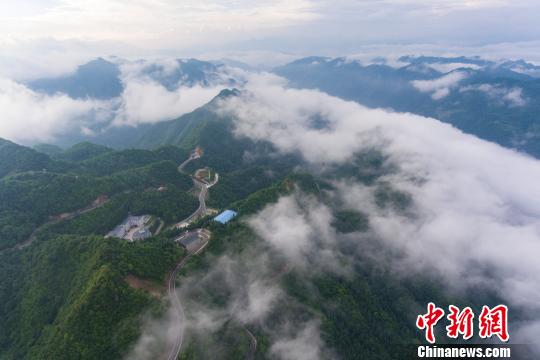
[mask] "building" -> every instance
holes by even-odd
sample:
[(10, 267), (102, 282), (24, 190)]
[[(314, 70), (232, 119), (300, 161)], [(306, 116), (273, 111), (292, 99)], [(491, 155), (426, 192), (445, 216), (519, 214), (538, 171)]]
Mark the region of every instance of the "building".
[(138, 240), (140, 240), (148, 238), (152, 236), (152, 234), (149, 229), (145, 227), (146, 228), (141, 228), (133, 232), (131, 240), (133, 241)]
[(182, 234), (174, 240), (179, 243), (187, 252), (191, 253), (200, 251), (207, 244), (210, 239), (211, 235), (210, 231), (206, 229), (199, 229), (191, 231), (187, 231)]
[(226, 210), (224, 211), (213, 219), (213, 220), (218, 222), (222, 224), (226, 224), (227, 223), (234, 218), (237, 214), (235, 211), (231, 210)]
[(190, 253), (198, 249), (202, 244), (202, 239), (199, 235), (198, 231), (190, 231), (192, 232), (187, 232), (183, 234), (175, 240), (178, 241), (183, 248)]
[(148, 238), (152, 235), (147, 225), (151, 219), (150, 215), (135, 216), (129, 215), (125, 220), (106, 235), (106, 237), (114, 237), (124, 239), (130, 241), (138, 240)]

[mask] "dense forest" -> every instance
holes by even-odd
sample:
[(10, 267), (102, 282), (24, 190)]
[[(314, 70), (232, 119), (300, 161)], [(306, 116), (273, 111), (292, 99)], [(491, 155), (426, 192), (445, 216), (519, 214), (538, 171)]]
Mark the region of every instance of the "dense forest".
[[(298, 336), (318, 328), (318, 355), (323, 358), (364, 359), (394, 359), (404, 345), (418, 343), (419, 337), (412, 324), (421, 307), (428, 299), (442, 305), (452, 303), (477, 307), (481, 300), (493, 300), (490, 294), (476, 297), (477, 303), (445, 291), (434, 281), (421, 274), (412, 281), (395, 276), (391, 268), (375, 261), (372, 255), (387, 256), (378, 242), (370, 235), (371, 213), (350, 209), (336, 194), (336, 184), (353, 180), (374, 189), (374, 204), (380, 211), (391, 211), (403, 217), (414, 216), (414, 197), (383, 180), (395, 170), (382, 154), (374, 150), (355, 154), (347, 164), (317, 168), (307, 165), (296, 155), (280, 155), (269, 143), (234, 137), (231, 119), (221, 118), (207, 108), (202, 108), (183, 118), (158, 124), (147, 131), (138, 148), (119, 151), (87, 142), (64, 150), (44, 145), (31, 149), (5, 141), (0, 142), (0, 274), (0, 359), (120, 359), (131, 351), (140, 335), (143, 316), (166, 317), (167, 300), (164, 294), (164, 279), (184, 253), (172, 240), (180, 231), (169, 229), (171, 225), (192, 213), (199, 205), (190, 175), (201, 167), (219, 173), (219, 182), (209, 190), (207, 205), (218, 210), (234, 209), (239, 215), (228, 224), (222, 225), (205, 216), (190, 225), (190, 229), (205, 227), (213, 233), (209, 244), (200, 255), (191, 257), (182, 269), (178, 282), (187, 318), (195, 316), (204, 308), (209, 317), (219, 313), (211, 328), (202, 330), (189, 323), (180, 359), (214, 359), (245, 358), (252, 347), (252, 335), (257, 343), (254, 359), (275, 358), (275, 344), (281, 341), (280, 336)], [(340, 243), (328, 244), (323, 236), (313, 234), (316, 246), (297, 263), (278, 251), (255, 230), (253, 224), (259, 216), (272, 217), (265, 210), (280, 203), (285, 198), (306, 220), (312, 208), (324, 208), (331, 220), (328, 232)], [(166, 230), (144, 241), (129, 242), (104, 236), (128, 215), (149, 214), (163, 222)], [(268, 312), (255, 320), (238, 315), (238, 309), (249, 309), (246, 299), (252, 277), (276, 291), (278, 299)], [(158, 296), (132, 286), (125, 280), (129, 276), (149, 281), (162, 291)], [(196, 145), (202, 148), (203, 156), (190, 162), (181, 173), (178, 168)], [(327, 265), (324, 257), (330, 253), (333, 259)], [(219, 96), (235, 96), (231, 90)], [(296, 241), (293, 235), (285, 241)]]
[[(125, 280), (128, 275), (149, 281), (162, 290), (166, 275), (183, 254), (181, 248), (172, 241), (173, 236), (168, 229), (148, 240), (131, 243), (120, 239), (102, 237), (129, 215), (151, 214), (167, 226), (188, 216), (198, 207), (197, 198), (189, 193), (193, 185), (190, 176), (178, 172), (177, 166), (189, 153), (171, 145), (153, 150), (134, 150), (116, 151), (89, 143), (81, 143), (67, 149), (46, 154), (6, 141), (0, 150), (2, 174), (0, 182), (0, 271), (3, 275), (0, 279), (0, 359), (114, 359), (123, 357), (139, 335), (143, 315), (149, 312), (158, 314), (166, 309), (165, 297), (156, 298), (144, 290), (133, 288)], [(24, 248), (15, 247), (21, 244), (30, 244)]]
[[(29, 238), (36, 229), (63, 214), (71, 213), (90, 206), (100, 196), (110, 198), (111, 202), (124, 209), (124, 216), (130, 211), (137, 214), (146, 211), (157, 211), (156, 215), (163, 215), (168, 222), (179, 219), (196, 206), (196, 200), (184, 194), (192, 185), (191, 179), (186, 174), (179, 174), (176, 168), (181, 161), (187, 157), (187, 153), (179, 148), (169, 147), (160, 148), (154, 151), (134, 150), (97, 152), (83, 149), (93, 149), (95, 145), (89, 144), (75, 145), (79, 154), (74, 162), (56, 162), (43, 154), (39, 154), (39, 158), (44, 157), (47, 163), (54, 164), (54, 168), (14, 172), (0, 178), (0, 250), (11, 247)], [(167, 186), (168, 194), (160, 194), (149, 190), (161, 186)], [(35, 150), (15, 145), (19, 152), (34, 154)], [(127, 192), (132, 193), (127, 202), (121, 200)], [(66, 152), (71, 156), (75, 151), (69, 148)], [(95, 233), (103, 234), (103, 229), (95, 229)], [(29, 163), (26, 169), (35, 166)]]
[(2, 359), (98, 359), (118, 359), (140, 333), (140, 314), (152, 307), (158, 312), (164, 305), (141, 290), (132, 289), (124, 280), (126, 275), (131, 274), (162, 283), (165, 274), (181, 255), (180, 249), (169, 240), (161, 238), (140, 242), (130, 243), (115, 238), (104, 241), (103, 237), (91, 236), (65, 235), (37, 243), (23, 252), (0, 254), (0, 267), (3, 275), (0, 281), (0, 352)]

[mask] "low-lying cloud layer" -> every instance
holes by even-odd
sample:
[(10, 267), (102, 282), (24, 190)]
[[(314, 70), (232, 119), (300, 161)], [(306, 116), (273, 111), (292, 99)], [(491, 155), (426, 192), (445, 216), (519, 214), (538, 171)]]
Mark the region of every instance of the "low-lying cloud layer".
[(223, 87), (222, 86), (212, 87), (205, 87), (200, 85), (196, 85), (191, 87), (180, 87), (175, 90), (169, 91), (163, 85), (151, 80), (142, 80), (137, 79), (128, 81), (125, 85), (124, 91), (121, 96), (121, 104), (119, 109), (115, 116), (113, 124), (117, 126), (128, 125), (135, 126), (139, 124), (150, 123), (154, 123), (166, 120), (171, 120), (192, 111), (205, 104), (218, 94)]
[(451, 89), (457, 87), (460, 81), (464, 80), (468, 75), (466, 72), (460, 71), (455, 71), (436, 79), (430, 80), (416, 80), (412, 81), (412, 85), (421, 92), (430, 93), (433, 100), (439, 100), (449, 95)]
[(154, 123), (173, 119), (192, 111), (206, 104), (224, 88), (231, 85), (231, 75), (241, 80), (243, 73), (239, 70), (224, 67), (207, 69), (200, 79), (191, 79), (188, 73), (181, 73), (184, 62), (174, 59), (160, 59), (162, 60), (148, 61), (128, 62), (122, 65), (122, 81), (124, 85), (124, 90), (120, 98), (120, 106), (112, 123), (116, 126), (129, 125), (134, 126), (146, 123)]
[(94, 100), (75, 100), (63, 94), (50, 96), (34, 92), (23, 85), (6, 79), (0, 79), (0, 107), (2, 111), (0, 122), (0, 136), (23, 143), (40, 141), (44, 142), (53, 140), (58, 135), (68, 131), (81, 132), (88, 131), (88, 126), (104, 120), (111, 111), (112, 103)]
[[(530, 315), (530, 326), (535, 327), (540, 318), (535, 315), (540, 310), (539, 263), (536, 256), (540, 251), (540, 187), (535, 179), (540, 178), (540, 161), (465, 134), (437, 120), (408, 114), (399, 114), (370, 109), (314, 91), (289, 89), (280, 78), (265, 76), (253, 80), (243, 95), (223, 103), (221, 111), (236, 117), (236, 135), (272, 142), (283, 153), (299, 153), (309, 162), (321, 166), (348, 163), (356, 152), (376, 148), (387, 157), (386, 163), (395, 165), (399, 170), (380, 179), (413, 196), (413, 217), (380, 210), (375, 204), (373, 187), (354, 182), (337, 184), (338, 191), (349, 207), (369, 212), (371, 232), (390, 248), (405, 255), (394, 265), (411, 274), (426, 270), (435, 270), (455, 289), (483, 287), (495, 292), (515, 310), (520, 309)], [(300, 243), (285, 247), (295, 255), (305, 241), (303, 236), (316, 232), (317, 227), (303, 222), (292, 233), (299, 232)], [(329, 123), (323, 128), (312, 126), (314, 119), (323, 117)], [(270, 223), (263, 224), (255, 221), (253, 225), (263, 233), (271, 227)], [(291, 219), (289, 228), (297, 225)], [(295, 241), (296, 236), (291, 236), (288, 241)]]
[(479, 91), (484, 93), (494, 100), (500, 103), (507, 104), (511, 106), (523, 106), (527, 104), (527, 100), (524, 98), (522, 89), (518, 87), (507, 88), (503, 86), (497, 86), (489, 84), (481, 84), (479, 85), (471, 85), (460, 88), (459, 92), (475, 91)]
[[(28, 144), (43, 142), (53, 142), (60, 137), (77, 135), (94, 136), (106, 130), (111, 126), (135, 126), (175, 119), (206, 104), (224, 88), (231, 85), (231, 76), (241, 82), (244, 76), (241, 70), (222, 67), (210, 70), (202, 79), (187, 79), (187, 75), (177, 78), (174, 73), (181, 65), (177, 59), (138, 62), (125, 62), (121, 65), (123, 90), (119, 97), (108, 100), (82, 99), (74, 99), (62, 93), (50, 95), (34, 91), (22, 84), (11, 80), (0, 78), (0, 105), (2, 109), (2, 118), (0, 122), (0, 136), (18, 142)], [(147, 69), (152, 69), (151, 75)]]

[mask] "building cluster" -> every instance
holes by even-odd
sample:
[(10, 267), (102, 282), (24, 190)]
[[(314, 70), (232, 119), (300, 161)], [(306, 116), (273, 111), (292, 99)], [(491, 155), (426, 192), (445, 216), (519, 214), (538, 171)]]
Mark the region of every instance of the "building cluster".
[(149, 229), (149, 223), (152, 217), (149, 215), (136, 216), (128, 215), (128, 217), (120, 224), (108, 233), (106, 237), (114, 237), (124, 239), (129, 241), (133, 241), (145, 239), (153, 235)]

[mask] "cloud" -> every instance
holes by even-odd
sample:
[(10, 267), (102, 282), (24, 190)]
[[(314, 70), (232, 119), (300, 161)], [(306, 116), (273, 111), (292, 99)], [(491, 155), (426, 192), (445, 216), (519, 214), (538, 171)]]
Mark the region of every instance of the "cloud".
[(511, 106), (516, 106), (518, 107), (527, 105), (527, 100), (523, 96), (523, 90), (518, 87), (507, 88), (503, 86), (500, 86), (488, 84), (480, 84), (478, 85), (471, 85), (460, 88), (460, 92), (474, 91), (478, 91), (486, 93), (490, 97), (498, 101), (498, 102), (505, 103)]
[(277, 203), (269, 205), (247, 221), (249, 225), (261, 239), (268, 243), (280, 254), (284, 255), (289, 265), (299, 271), (329, 271), (343, 275), (347, 274), (350, 269), (341, 261), (346, 257), (338, 253), (337, 248), (339, 244), (336, 233), (332, 226), (333, 216), (331, 209), (309, 197), (301, 194), (294, 194), (287, 197), (281, 197)]
[(284, 65), (304, 56), (304, 53), (296, 53), (292, 52), (288, 53), (277, 51), (250, 50), (241, 51), (203, 52), (200, 57), (201, 59), (212, 60), (219, 60), (223, 59), (224, 61), (231, 60), (241, 62), (257, 69), (268, 70), (278, 66)]
[(321, 350), (322, 342), (320, 337), (319, 326), (316, 322), (311, 322), (295, 332), (292, 337), (287, 338), (283, 338), (277, 341), (271, 346), (270, 351), (272, 354), (283, 360), (314, 360), (321, 359)]
[[(51, 58), (64, 62), (60, 55), (64, 53), (69, 57), (92, 53), (92, 57), (108, 55), (126, 56), (199, 56), (206, 53), (248, 51), (340, 56), (350, 53), (360, 53), (376, 44), (390, 48), (393, 53), (404, 44), (417, 44), (416, 47), (437, 47), (446, 53), (454, 51), (457, 44), (467, 46), (476, 56), (481, 49), (506, 42), (501, 48), (512, 57), (528, 55), (538, 59), (538, 49), (525, 49), (520, 42), (536, 41), (540, 30), (535, 17), (540, 5), (534, 0), (513, 1), (499, 0), (442, 0), (438, 1), (400, 0), (355, 1), (351, 0), (238, 1), (225, 3), (213, 0), (198, 1), (146, 0), (131, 2), (120, 0), (107, 1), (57, 0), (17, 4), (0, 3), (0, 48), (4, 49), (7, 43), (21, 45), (13, 57), (40, 68), (59, 68)], [(30, 54), (42, 59), (43, 52), (49, 55), (42, 61), (33, 61), (23, 54)], [(403, 54), (414, 53), (408, 45)], [(24, 64), (7, 61), (19, 67)], [(508, 26), (500, 26), (502, 18)], [(35, 41), (46, 45), (36, 46)], [(59, 43), (67, 45), (61, 49)]]
[(114, 126), (135, 126), (175, 119), (204, 105), (214, 98), (224, 88), (235, 85), (241, 85), (245, 76), (244, 71), (226, 66), (215, 66), (210, 64), (196, 63), (197, 69), (193, 71), (193, 65), (183, 60), (168, 58), (132, 61), (115, 58), (113, 60), (120, 66), (123, 91), (119, 97), (106, 101), (91, 99), (73, 99), (62, 93), (48, 95), (31, 90), (24, 85), (8, 79), (0, 79), (0, 103), (4, 114), (0, 127), (0, 137), (5, 137), (11, 140), (29, 144), (40, 142), (53, 142), (59, 138), (80, 135), (91, 137), (96, 136)]
[(176, 319), (173, 314), (174, 309), (170, 306), (166, 311), (165, 315), (159, 319), (149, 314), (145, 314), (141, 326), (141, 335), (136, 343), (124, 358), (127, 360), (145, 360), (154, 358), (157, 354), (161, 353), (167, 343), (171, 343), (176, 339), (175, 337), (178, 330), (181, 325), (172, 319)]
[[(142, 335), (128, 358), (135, 360), (155, 357), (164, 346), (165, 339), (171, 340), (179, 325), (185, 330), (182, 350), (188, 349), (205, 358), (214, 357), (217, 352), (224, 357), (234, 349), (230, 344), (231, 338), (248, 338), (248, 329), (252, 329), (256, 337), (263, 335), (273, 356), (280, 359), (307, 359), (332, 358), (320, 335), (319, 319), (282, 288), (282, 277), (294, 269), (307, 271), (311, 274), (317, 269), (325, 269), (319, 257), (311, 263), (309, 268), (299, 268), (306, 263), (307, 249), (317, 250), (312, 236), (304, 248), (306, 252), (285, 250), (286, 245), (274, 242), (276, 237), (268, 238), (266, 232), (261, 235), (249, 233), (239, 236), (247, 236), (250, 245), (238, 250), (230, 249), (224, 254), (217, 256), (203, 252), (199, 270), (192, 271), (178, 279), (181, 286), (178, 291), (185, 316), (181, 324), (177, 323), (171, 308), (162, 318), (145, 320)], [(330, 228), (330, 217), (325, 214), (318, 220), (321, 211), (313, 201), (297, 194), (297, 197), (284, 198), (266, 211), (276, 211), (289, 204), (295, 209), (291, 215), (298, 218), (293, 224), (304, 219), (314, 226), (319, 221), (326, 224), (320, 226)], [(268, 212), (262, 211), (247, 222), (257, 224)], [(293, 234), (281, 233), (290, 241)], [(301, 204), (307, 206), (304, 210), (300, 209)]]
[(503, 95), (503, 99), (507, 101), (511, 104), (517, 106), (523, 106), (526, 104), (526, 100), (523, 98), (522, 93), (522, 89), (520, 88), (512, 88)]
[(0, 32), (4, 34), (16, 34), (19, 39), (35, 39), (45, 34), (49, 37), (61, 40), (70, 39), (84, 39), (92, 41), (118, 41), (147, 48), (160, 49), (179, 45), (194, 45), (198, 42), (213, 43), (259, 31), (267, 30), (313, 20), (317, 15), (313, 10), (312, 2), (307, 0), (279, 1), (239, 1), (226, 5), (218, 1), (162, 1), (146, 0), (134, 2), (128, 2), (120, 0), (99, 0), (91, 3), (81, 0), (62, 0), (42, 4), (37, 12), (23, 11), (13, 15), (13, 7), (0, 5), (0, 13), (4, 13), (0, 27)]
[(12, 37), (3, 40), (0, 35), (0, 77), (21, 81), (61, 76), (74, 72), (79, 65), (99, 57), (107, 57), (111, 55), (121, 55), (128, 58), (132, 58), (146, 54), (141, 49), (118, 42), (106, 41), (95, 41), (97, 42), (70, 39), (66, 40), (60, 40), (48, 37), (44, 38), (23, 40)]
[(310, 239), (315, 236), (315, 228), (316, 224), (309, 219), (305, 218), (302, 212), (294, 198), (290, 197), (280, 199), (278, 203), (265, 209), (255, 217), (250, 220), (249, 225), (261, 236), (289, 258), (297, 262), (310, 247)]
[(23, 143), (45, 142), (52, 141), (59, 135), (68, 131), (88, 133), (86, 125), (92, 122), (102, 120), (109, 113), (112, 106), (111, 102), (91, 100), (75, 100), (65, 95), (60, 94), (49, 96), (35, 92), (22, 85), (6, 79), (0, 79), (0, 107), (2, 111), (0, 123), (0, 136)]
[[(181, 324), (179, 324), (172, 308), (162, 317), (147, 319), (143, 327), (143, 332), (130, 355), (129, 359), (147, 359), (156, 357), (164, 347), (166, 338), (170, 344), (179, 329), (183, 330), (184, 350), (201, 340), (204, 345), (197, 350), (208, 358), (223, 350), (222, 335), (230, 325), (239, 331), (234, 336), (248, 336), (244, 333), (247, 326), (263, 326), (266, 319), (275, 310), (285, 296), (276, 277), (276, 264), (280, 264), (279, 260), (274, 259), (270, 261), (269, 254), (255, 244), (241, 253), (227, 253), (217, 257), (207, 256), (208, 266), (198, 271), (193, 271), (179, 279), (181, 285), (177, 290), (183, 307)], [(219, 336), (215, 336), (216, 332), (221, 332)]]
[(223, 88), (241, 83), (245, 73), (238, 69), (224, 66), (196, 69), (201, 71), (201, 75), (191, 75), (189, 66), (184, 70), (187, 61), (170, 58), (160, 58), (162, 59), (131, 61), (124, 61), (121, 65), (122, 79), (124, 90), (120, 97), (120, 105), (113, 122), (114, 126), (135, 126), (139, 124), (152, 123), (175, 119), (204, 105), (217, 95)]
[(415, 80), (411, 82), (413, 86), (421, 92), (432, 93), (431, 97), (435, 100), (439, 100), (449, 95), (451, 89), (456, 87), (460, 82), (468, 76), (467, 72), (455, 71), (436, 79), (430, 80)]
[[(368, 44), (360, 44), (349, 52), (348, 58), (357, 59), (366, 64), (374, 63), (374, 59), (381, 58), (387, 60), (390, 66), (397, 67), (407, 65), (407, 63), (402, 63), (398, 59), (404, 55), (415, 56), (455, 57), (464, 56), (470, 57), (479, 56), (483, 59), (499, 62), (503, 59), (517, 60), (524, 59), (530, 62), (540, 64), (540, 41), (531, 40), (527, 41), (517, 41), (513, 42), (503, 41), (491, 43), (484, 45), (477, 45), (471, 46), (464, 43), (454, 44), (442, 44), (428, 41), (422, 42), (409, 42), (405, 44), (388, 43)], [(335, 52), (327, 52), (321, 54), (325, 55), (336, 56)], [(336, 55), (343, 55), (339, 51)]]
[(233, 312), (241, 323), (251, 323), (264, 318), (276, 303), (281, 294), (281, 290), (274, 284), (269, 284), (268, 282), (260, 280), (256, 280), (248, 283), (246, 296), (240, 300), (247, 300), (236, 304), (239, 305), (244, 305), (241, 311), (238, 311), (239, 307), (235, 307), (235, 311)]
[(184, 114), (192, 111), (205, 104), (218, 94), (223, 87), (219, 86), (213, 87), (206, 87), (199, 85), (195, 85), (191, 87), (181, 87), (172, 91), (167, 90), (164, 86), (152, 80), (133, 79), (125, 83), (125, 87), (121, 97), (121, 104), (114, 120), (114, 125), (118, 126), (127, 125), (135, 125), (147, 123), (154, 123), (166, 120), (172, 120)]
[[(357, 182), (336, 184), (338, 192), (349, 207), (370, 214), (371, 235), (388, 248), (402, 255), (390, 263), (404, 274), (437, 273), (454, 289), (486, 288), (504, 299), (514, 311), (522, 310), (533, 324), (539, 321), (540, 288), (537, 279), (540, 267), (536, 254), (540, 252), (540, 187), (534, 179), (540, 177), (540, 161), (463, 133), (449, 125), (430, 118), (366, 108), (358, 104), (341, 100), (316, 91), (289, 89), (281, 79), (270, 76), (261, 76), (247, 85), (247, 90), (242, 96), (229, 99), (222, 104), (222, 113), (235, 116), (237, 136), (272, 142), (282, 153), (298, 153), (308, 162), (322, 167), (351, 162), (357, 152), (375, 149), (382, 152), (385, 162), (397, 170), (382, 177), (378, 180), (412, 196), (411, 215), (381, 209), (376, 202), (376, 184), (368, 186)], [(254, 222), (254, 227), (273, 244), (292, 256), (301, 253), (321, 225), (299, 218), (289, 200), (282, 201), (264, 212), (266, 223)], [(277, 214), (278, 209), (289, 216), (282, 225), (271, 217)], [(323, 128), (312, 126), (313, 118), (325, 118), (327, 125)], [(272, 230), (281, 231), (284, 238), (273, 240)], [(288, 228), (282, 231), (277, 228), (277, 223)], [(299, 242), (290, 245), (286, 240)]]

